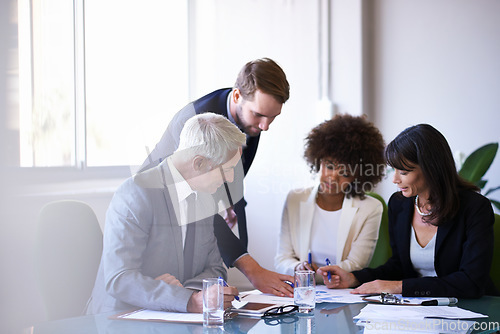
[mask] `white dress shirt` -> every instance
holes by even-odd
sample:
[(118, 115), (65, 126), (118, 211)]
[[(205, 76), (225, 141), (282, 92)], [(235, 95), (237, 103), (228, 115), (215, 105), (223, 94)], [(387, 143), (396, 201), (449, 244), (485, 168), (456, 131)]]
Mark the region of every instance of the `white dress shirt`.
[(187, 182), (176, 168), (173, 163), (171, 157), (167, 157), (167, 163), (171, 173), (174, 183), (167, 185), (170, 193), (176, 193), (179, 203), (178, 207), (176, 207), (179, 211), (176, 210), (176, 214), (178, 218), (178, 221), (181, 226), (183, 245), (185, 244), (186, 231), (186, 227), (188, 223), (188, 211), (187, 213), (188, 205), (187, 198), (194, 193), (196, 199), (197, 192), (192, 189)]

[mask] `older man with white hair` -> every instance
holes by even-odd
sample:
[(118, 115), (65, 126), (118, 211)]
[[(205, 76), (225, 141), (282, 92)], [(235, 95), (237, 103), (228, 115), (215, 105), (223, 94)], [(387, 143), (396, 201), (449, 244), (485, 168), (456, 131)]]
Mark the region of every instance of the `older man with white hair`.
[[(246, 137), (241, 131), (224, 117), (210, 112), (193, 117), (187, 121), (181, 133), (179, 148), (169, 157), (153, 168), (142, 172), (126, 180), (116, 192), (107, 211), (104, 235), (103, 253), (92, 296), (87, 309), (88, 314), (122, 310), (138, 307), (156, 310), (187, 312), (202, 312), (202, 301), (201, 288), (203, 278), (227, 276), (217, 245), (214, 233), (213, 220), (220, 208), (216, 207), (211, 195), (227, 180), (232, 181)], [(233, 287), (226, 287), (225, 292), (225, 306), (228, 307), (238, 291)]]

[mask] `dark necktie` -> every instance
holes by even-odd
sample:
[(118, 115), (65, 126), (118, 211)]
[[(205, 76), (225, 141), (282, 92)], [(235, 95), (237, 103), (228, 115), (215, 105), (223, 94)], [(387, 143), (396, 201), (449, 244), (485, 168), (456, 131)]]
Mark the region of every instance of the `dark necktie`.
[(195, 198), (195, 194), (193, 193), (187, 197), (187, 225), (185, 242), (184, 247), (184, 276), (185, 280), (193, 277), (193, 273), (194, 244), (195, 242), (195, 226), (196, 228), (195, 219), (196, 215)]

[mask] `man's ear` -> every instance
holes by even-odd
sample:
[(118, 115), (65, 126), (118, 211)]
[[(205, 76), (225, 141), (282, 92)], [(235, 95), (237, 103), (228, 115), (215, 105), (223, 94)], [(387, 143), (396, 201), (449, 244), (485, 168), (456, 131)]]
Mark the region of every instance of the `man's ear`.
[(238, 88), (234, 88), (233, 91), (232, 98), (234, 103), (237, 104), (238, 104), (239, 101), (242, 97), (240, 90)]
[(208, 166), (208, 161), (205, 157), (198, 155), (196, 155), (193, 159), (192, 161), (193, 167), (194, 170), (198, 172), (204, 172), (207, 170)]

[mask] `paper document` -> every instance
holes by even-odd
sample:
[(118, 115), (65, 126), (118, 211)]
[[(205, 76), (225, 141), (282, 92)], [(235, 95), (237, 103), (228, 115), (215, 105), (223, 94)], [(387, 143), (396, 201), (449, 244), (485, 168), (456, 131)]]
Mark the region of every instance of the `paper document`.
[[(349, 293), (354, 289), (329, 289), (324, 285), (316, 285), (316, 303), (328, 302), (331, 303), (366, 303), (362, 299), (362, 295), (353, 294)], [(281, 297), (270, 294), (265, 294), (257, 290), (252, 290), (250, 291), (240, 293), (240, 300), (247, 302), (267, 303), (280, 304), (294, 304), (294, 299), (289, 297)]]
[(132, 320), (155, 321), (173, 322), (194, 323), (203, 323), (203, 313), (184, 313), (174, 312), (156, 311), (144, 309), (140, 309), (134, 311), (122, 313), (111, 317), (113, 319)]
[(371, 334), (377, 333), (382, 334), (413, 333), (452, 333), (457, 334), (470, 332), (475, 321), (461, 319), (482, 318), (487, 316), (457, 307), (451, 306), (421, 306), (399, 305), (373, 304), (367, 304), (353, 320), (357, 320), (356, 325), (364, 327), (364, 333)]
[(349, 293), (354, 289), (329, 289), (324, 285), (317, 285), (316, 288), (316, 302), (319, 303), (325, 302), (334, 303), (363, 303), (366, 302), (362, 300), (362, 295), (354, 294)]
[(405, 306), (395, 305), (373, 304), (367, 304), (354, 319), (382, 319), (389, 320), (412, 319), (436, 318), (459, 319), (482, 318), (488, 316), (457, 307), (443, 306)]
[[(282, 297), (276, 296), (272, 294), (265, 294), (257, 290), (252, 290), (250, 291), (239, 293), (240, 301), (243, 302), (267, 303), (270, 304), (277, 304), (281, 305), (294, 304), (294, 299), (290, 297)], [(234, 307), (234, 300), (233, 305)]]

